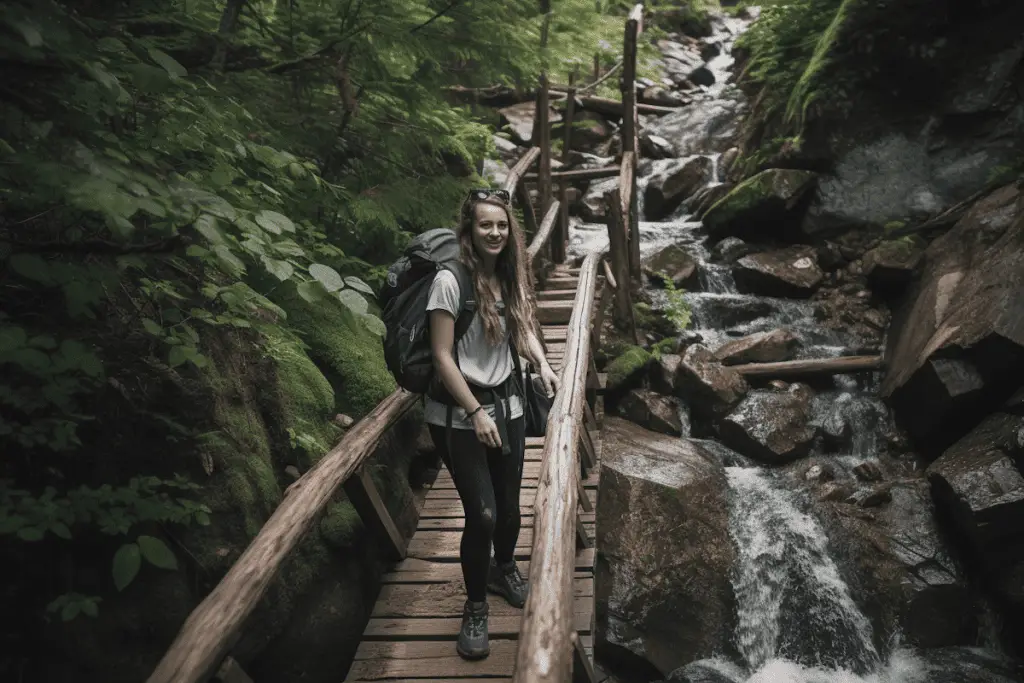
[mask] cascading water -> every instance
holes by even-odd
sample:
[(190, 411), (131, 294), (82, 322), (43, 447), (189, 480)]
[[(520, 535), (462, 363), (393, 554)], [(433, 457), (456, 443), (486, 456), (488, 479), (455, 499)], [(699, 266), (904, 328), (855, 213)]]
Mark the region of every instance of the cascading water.
[[(739, 660), (722, 657), (697, 661), (673, 673), (668, 679), (690, 683), (1011, 683), (1017, 680), (991, 651), (973, 648), (941, 648), (926, 653), (899, 647), (899, 633), (876, 634), (861, 606), (864, 596), (853, 593), (831, 551), (827, 528), (815, 515), (811, 500), (786, 470), (764, 468), (710, 439), (692, 439), (724, 464), (729, 488), (729, 535), (737, 553), (731, 579), (736, 602), (736, 622), (731, 649), (739, 654)], [(786, 327), (802, 341), (796, 358), (827, 358), (871, 343), (829, 329), (815, 320), (813, 302), (738, 293), (729, 265), (714, 262), (700, 221), (693, 220), (685, 203), (664, 222), (640, 222), (641, 259), (645, 259), (668, 245), (681, 246), (698, 264), (698, 286), (683, 295), (691, 311), (690, 335), (694, 333), (712, 350), (735, 338)], [(879, 453), (892, 422), (886, 408), (876, 395), (879, 375), (836, 377), (831, 388), (819, 387), (810, 405), (810, 422), (823, 433), (843, 434), (842, 446), (819, 441), (810, 455), (828, 458), (829, 466), (848, 474), (861, 465), (880, 463)], [(717, 79), (691, 107), (704, 107), (708, 112), (722, 111), (717, 102), (737, 96), (728, 87), (732, 43), (748, 22), (722, 17), (710, 41), (721, 45), (721, 53), (706, 64)], [(570, 255), (608, 249), (606, 226), (575, 223), (570, 232)], [(711, 161), (708, 185), (719, 185), (720, 149), (706, 143), (709, 136), (686, 132), (692, 148), (676, 149), (678, 156), (705, 154)], [(665, 290), (646, 289), (655, 306), (666, 303)], [(682, 406), (683, 438), (690, 438), (690, 411)], [(637, 177), (641, 199), (651, 176)]]

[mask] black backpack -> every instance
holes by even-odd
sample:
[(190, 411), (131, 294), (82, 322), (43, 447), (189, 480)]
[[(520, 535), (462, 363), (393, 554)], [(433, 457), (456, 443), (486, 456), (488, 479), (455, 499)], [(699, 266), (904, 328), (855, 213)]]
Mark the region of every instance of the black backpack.
[(426, 393), (434, 376), (434, 371), (429, 332), (429, 319), (426, 308), (430, 288), (436, 274), (443, 269), (451, 271), (458, 281), (460, 294), (459, 313), (455, 325), (455, 343), (459, 341), (468, 329), (476, 309), (474, 290), (469, 271), (459, 260), (459, 244), (455, 232), (450, 229), (433, 229), (419, 235), (410, 242), (401, 258), (390, 267), (378, 298), (387, 332), (383, 342), (386, 365), (400, 386), (413, 393)]

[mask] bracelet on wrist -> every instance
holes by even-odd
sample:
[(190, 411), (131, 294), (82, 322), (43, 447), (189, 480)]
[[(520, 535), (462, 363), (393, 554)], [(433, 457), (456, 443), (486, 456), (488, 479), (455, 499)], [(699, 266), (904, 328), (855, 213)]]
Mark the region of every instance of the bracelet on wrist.
[(478, 405), (477, 408), (472, 411), (467, 413), (467, 419), (471, 418), (478, 412), (483, 409), (483, 405)]

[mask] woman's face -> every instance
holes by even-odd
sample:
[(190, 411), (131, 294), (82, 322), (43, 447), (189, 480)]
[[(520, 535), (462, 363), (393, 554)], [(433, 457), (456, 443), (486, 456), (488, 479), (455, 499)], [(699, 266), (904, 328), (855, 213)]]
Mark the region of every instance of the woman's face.
[(480, 203), (475, 206), (475, 215), (472, 233), (473, 246), (481, 257), (496, 258), (503, 250), (508, 242), (510, 226), (507, 213), (503, 208), (493, 205), (484, 203)]

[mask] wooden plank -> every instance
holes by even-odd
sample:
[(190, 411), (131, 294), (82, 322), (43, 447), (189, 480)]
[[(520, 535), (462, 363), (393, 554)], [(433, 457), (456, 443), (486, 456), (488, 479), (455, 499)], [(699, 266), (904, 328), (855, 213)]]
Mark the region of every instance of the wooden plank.
[(575, 526), (576, 540), (576, 544), (577, 550), (593, 547), (593, 543), (591, 539), (595, 530), (593, 526), (585, 524), (582, 520), (580, 513), (577, 512), (577, 517)]
[(582, 480), (577, 479), (577, 496), (580, 506), (585, 512), (589, 513), (594, 511), (594, 503), (592, 501), (590, 496), (583, 486)]
[[(461, 617), (455, 618), (371, 618), (363, 634), (364, 640), (446, 640), (453, 641), (457, 638), (461, 625)], [(521, 615), (509, 616), (497, 616), (489, 615), (488, 624), (488, 633), (490, 638), (515, 638), (519, 635), (522, 619)], [(584, 611), (574, 613), (574, 627), (581, 633), (590, 633), (591, 613)]]
[(572, 683), (597, 683), (598, 679), (592, 663), (592, 647), (588, 648), (587, 644), (581, 636), (583, 632), (577, 631), (572, 634), (571, 641), (571, 645), (573, 652), (573, 668)]
[[(444, 566), (454, 567), (453, 571), (458, 571), (457, 578), (461, 578), (461, 569), (458, 568), (458, 564), (415, 558), (407, 558), (401, 562), (394, 565), (389, 572), (388, 576), (414, 572), (418, 573), (440, 571), (439, 567)], [(594, 549), (584, 549), (575, 554), (575, 572), (592, 571), (593, 567), (595, 554)]]
[(884, 367), (883, 356), (873, 355), (871, 356), (854, 356), (774, 362), (742, 364), (730, 366), (734, 370), (745, 376), (752, 377), (780, 377), (800, 375), (839, 374), (876, 370)]
[[(483, 660), (467, 661), (458, 655), (450, 642), (419, 643), (415, 642), (363, 643), (349, 672), (348, 681), (363, 681), (402, 678), (446, 678), (503, 676), (511, 672), (515, 659), (517, 642), (513, 640), (496, 640), (490, 642), (490, 655)], [(410, 649), (410, 645), (420, 645), (425, 647)]]
[[(540, 476), (540, 468), (542, 461), (524, 462), (524, 470), (528, 465), (531, 470), (536, 470), (531, 474), (524, 474), (521, 484), (521, 491), (537, 487)], [(454, 481), (448, 471), (440, 473), (432, 486), (433, 490), (452, 490), (456, 488)], [(599, 483), (599, 473), (595, 471), (590, 473), (583, 479), (583, 483), (586, 488), (596, 487)], [(591, 441), (584, 442), (581, 436), (581, 443), (588, 443), (591, 450), (591, 456), (596, 462), (596, 452)], [(589, 470), (593, 467), (592, 463), (585, 468)]]
[[(389, 584), (382, 586), (372, 613), (372, 618), (461, 618), (466, 599), (465, 589), (460, 579), (451, 583), (423, 584)], [(575, 579), (571, 579), (572, 610), (586, 613), (594, 595), (594, 582), (592, 577)], [(503, 598), (489, 600), (489, 611), (491, 616), (522, 616), (522, 609), (512, 607)]]
[(365, 417), (354, 425), (340, 442), (314, 466), (288, 488), (281, 503), (241, 556), (217, 585), (187, 618), (177, 636), (148, 679), (146, 683), (196, 683), (210, 679), (240, 634), (246, 620), (256, 607), (292, 549), (298, 544), (338, 489), (361, 465), (374, 450), (382, 434), (419, 400), (417, 395), (399, 389), (382, 401)]
[(346, 481), (343, 486), (348, 497), (365, 525), (384, 545), (385, 551), (390, 559), (399, 560), (405, 557), (407, 543), (405, 538), (398, 530), (385, 504), (381, 498), (374, 482), (364, 467), (360, 467), (355, 474)]
[(599, 255), (591, 252), (581, 266), (579, 290), (569, 323), (566, 358), (562, 372), (562, 387), (556, 394), (549, 416), (541, 485), (537, 490), (533, 535), (537, 537), (537, 551), (532, 557), (531, 588), (524, 610), (526, 617), (520, 636), (515, 668), (515, 680), (520, 683), (565, 683), (571, 672), (571, 652), (567, 646), (571, 637), (575, 562), (575, 538), (565, 533), (575, 522), (577, 507), (578, 442), (585, 396), (583, 389), (589, 358), (590, 324), (595, 297)]
[(573, 309), (573, 301), (539, 301), (537, 304), (537, 316), (541, 323), (564, 323), (569, 321), (571, 317)]
[(576, 291), (575, 289), (545, 289), (537, 292), (537, 301), (548, 301), (571, 300), (575, 297)]
[[(444, 530), (451, 531), (460, 530), (464, 528), (465, 522), (465, 516), (457, 517), (442, 517), (427, 519), (422, 519), (418, 522), (417, 531), (440, 531)], [(533, 527), (534, 515), (521, 515), (521, 530), (530, 529)], [(589, 531), (593, 531), (595, 521), (593, 512), (589, 513), (583, 513), (582, 523), (586, 524)]]

